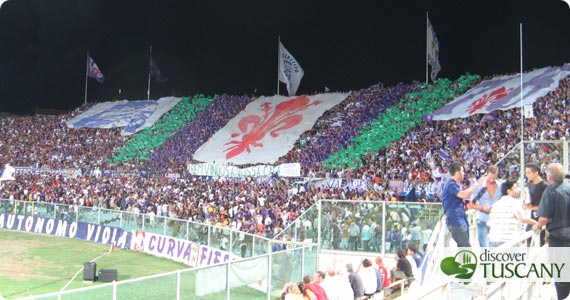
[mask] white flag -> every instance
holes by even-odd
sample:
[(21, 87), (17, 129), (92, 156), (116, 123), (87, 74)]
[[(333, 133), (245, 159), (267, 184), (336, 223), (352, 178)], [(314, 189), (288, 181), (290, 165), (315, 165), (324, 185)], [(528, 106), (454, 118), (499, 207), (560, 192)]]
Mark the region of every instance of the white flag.
[(436, 35), (430, 22), (428, 17), (427, 34), (428, 62), (431, 67), (431, 79), (434, 80), (437, 78), (437, 75), (441, 69), (438, 56), (439, 56), (439, 43)]
[(304, 71), (296, 60), (279, 41), (279, 81), (280, 81), (286, 84), (289, 96), (294, 96), (300, 84), (300, 82), (304, 74)]

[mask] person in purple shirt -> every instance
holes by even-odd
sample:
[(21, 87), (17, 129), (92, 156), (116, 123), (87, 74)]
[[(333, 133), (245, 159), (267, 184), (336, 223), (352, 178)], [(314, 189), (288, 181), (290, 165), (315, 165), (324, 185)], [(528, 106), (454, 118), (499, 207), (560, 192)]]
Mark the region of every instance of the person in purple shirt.
[(447, 217), (447, 226), (458, 247), (471, 247), (468, 230), (468, 225), (463, 201), (473, 194), (476, 189), (480, 187), (487, 177), (483, 176), (473, 185), (465, 190), (461, 190), (460, 184), (464, 179), (464, 170), (463, 166), (457, 163), (453, 163), (448, 167), (451, 177), (445, 184), (442, 194), (443, 209)]

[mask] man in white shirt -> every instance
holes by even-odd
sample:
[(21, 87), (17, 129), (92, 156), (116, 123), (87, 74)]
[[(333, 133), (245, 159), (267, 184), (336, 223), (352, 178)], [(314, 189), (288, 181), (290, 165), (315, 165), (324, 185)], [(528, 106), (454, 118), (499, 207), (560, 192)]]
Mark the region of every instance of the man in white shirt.
[(321, 284), (327, 295), (329, 300), (349, 300), (354, 299), (354, 294), (351, 286), (349, 282), (347, 277), (339, 274), (332, 268), (328, 268), (326, 278)]

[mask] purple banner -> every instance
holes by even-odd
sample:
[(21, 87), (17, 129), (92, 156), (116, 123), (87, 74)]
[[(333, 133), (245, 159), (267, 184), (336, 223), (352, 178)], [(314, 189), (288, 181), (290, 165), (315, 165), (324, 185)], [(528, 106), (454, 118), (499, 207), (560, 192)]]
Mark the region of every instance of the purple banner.
[(116, 247), (129, 249), (131, 241), (131, 233), (119, 228), (81, 222), (77, 222), (48, 218), (0, 213), (0, 229), (5, 229), (49, 235), (53, 236), (64, 237), (83, 240), (97, 243), (110, 245), (114, 242)]

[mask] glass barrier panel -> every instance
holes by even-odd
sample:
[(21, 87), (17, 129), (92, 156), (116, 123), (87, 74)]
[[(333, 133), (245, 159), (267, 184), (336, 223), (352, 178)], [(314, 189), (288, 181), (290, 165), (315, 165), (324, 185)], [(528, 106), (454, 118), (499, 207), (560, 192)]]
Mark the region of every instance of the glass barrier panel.
[(210, 242), (209, 246), (214, 248), (219, 249), (226, 251), (229, 249), (229, 234), (230, 230), (228, 229), (221, 228), (217, 227), (212, 227), (211, 230), (210, 238)]
[(55, 218), (58, 219), (66, 220), (67, 218), (67, 213), (69, 210), (68, 205), (64, 204), (56, 204), (55, 211)]
[(161, 235), (164, 234), (164, 218), (153, 215), (146, 214), (142, 214), (141, 217), (143, 219), (144, 225), (144, 231)]
[(441, 204), (437, 203), (423, 203), (401, 202), (395, 203), (387, 203), (386, 208), (386, 226), (387, 230), (385, 234), (385, 239), (384, 243), (386, 248), (386, 253), (395, 253), (400, 249), (407, 249), (408, 246), (413, 245), (421, 252), (423, 251), (423, 245), (427, 243), (431, 234), (432, 230), (437, 222), (441, 217), (443, 213)]
[(0, 212), (5, 213), (10, 213), (10, 214), (14, 211), (15, 201), (13, 200), (2, 199), (1, 201), (0, 199)]
[(78, 206), (77, 209), (78, 216), (77, 221), (95, 224), (99, 224), (99, 218), (100, 210), (96, 207), (92, 207)]
[(100, 225), (118, 227), (122, 228), (126, 230), (130, 230), (127, 225), (128, 224), (125, 219), (125, 214), (133, 215), (125, 212), (109, 210), (105, 209), (101, 209), (100, 212)]
[(229, 271), (230, 293), (231, 299), (257, 299), (262, 300), (267, 299), (268, 267), (269, 257), (267, 256), (251, 259), (233, 263), (229, 265)]
[(295, 256), (295, 251), (279, 251), (271, 254), (271, 277), (272, 295), (276, 293), (280, 294), (286, 284), (292, 282), (298, 283), (302, 278), (298, 278), (300, 273), (301, 255)]
[(186, 225), (184, 220), (176, 219), (169, 219), (167, 222), (166, 231), (166, 235), (182, 239), (186, 239), (187, 234), (186, 229)]
[(242, 232), (239, 232), (229, 231), (230, 239), (231, 242), (229, 252), (238, 256), (239, 257), (245, 258), (247, 253), (247, 247), (246, 240), (245, 238), (246, 234)]
[(189, 230), (188, 235), (190, 241), (203, 245), (207, 245), (208, 235), (208, 226), (206, 226), (201, 224), (189, 222), (188, 226)]
[(19, 201), (14, 203), (13, 209), (11, 213), (14, 214), (24, 214), (25, 210), (26, 202), (22, 201)]
[(165, 235), (166, 224), (168, 219), (167, 217), (161, 216), (155, 216), (155, 222), (154, 226), (156, 229), (157, 230), (153, 232), (155, 233), (163, 235)]
[(200, 269), (196, 270), (195, 289), (195, 300), (213, 300), (226, 299), (226, 295), (227, 293), (226, 289), (227, 279), (226, 275), (227, 273), (227, 264), (219, 265)]
[(267, 254), (270, 248), (269, 242), (268, 240), (256, 237), (253, 237), (252, 248), (253, 246), (253, 256), (259, 256), (257, 255)]
[[(377, 236), (381, 236), (382, 214), (383, 213), (382, 202), (360, 201), (356, 202), (352, 201), (323, 201), (321, 204), (322, 208), (321, 223), (321, 244), (323, 249), (358, 251), (364, 251), (368, 252), (373, 251), (379, 252), (381, 248)], [(318, 219), (312, 223), (318, 223)], [(379, 225), (380, 229), (376, 229)]]
[(313, 247), (303, 247), (302, 255), (304, 256), (304, 260), (303, 262), (304, 268), (303, 273), (301, 279), (301, 281), (304, 276), (309, 276), (313, 278), (316, 271), (318, 271), (318, 250), (316, 246), (311, 246)]
[(50, 218), (54, 218), (55, 216), (55, 210), (56, 206), (54, 204), (50, 203), (44, 203), (40, 202), (36, 204), (36, 208), (34, 213), (37, 217)]
[(28, 216), (32, 215), (35, 208), (35, 201), (28, 201), (30, 202), (25, 202), (23, 203), (24, 205), (22, 210), (20, 214)]

